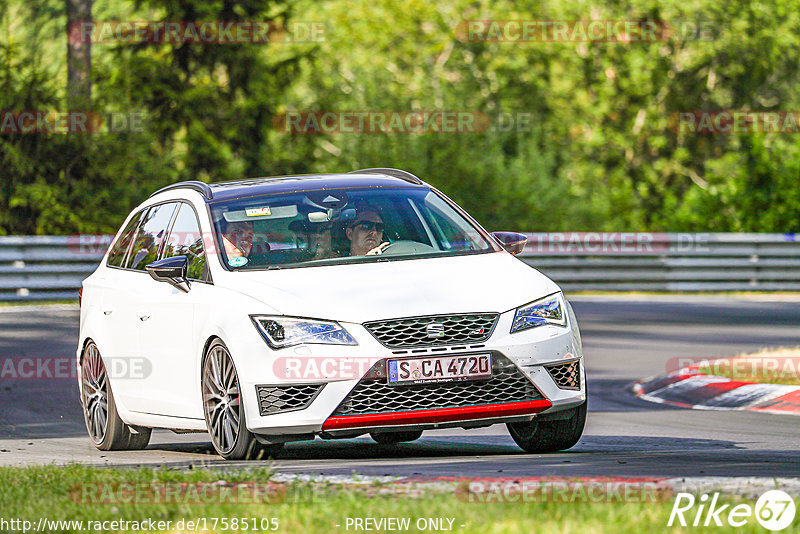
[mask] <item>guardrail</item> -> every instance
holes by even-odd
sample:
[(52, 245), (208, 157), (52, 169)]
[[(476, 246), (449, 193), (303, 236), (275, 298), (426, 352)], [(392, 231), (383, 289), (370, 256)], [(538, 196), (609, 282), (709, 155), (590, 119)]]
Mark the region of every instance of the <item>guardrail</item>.
[[(546, 274), (568, 291), (800, 291), (800, 234), (657, 233), (529, 233), (527, 246), (519, 258)], [(96, 268), (113, 236), (77, 236), (20, 236), (0, 237), (0, 301), (25, 300), (57, 300), (74, 299), (83, 279)]]
[(77, 300), (77, 293), (83, 279), (93, 272), (102, 258), (113, 236), (6, 236), (0, 237), (0, 301), (36, 300)]
[(549, 276), (567, 291), (800, 291), (800, 235), (786, 234), (684, 233), (574, 233), (528, 233), (528, 242), (520, 258)]

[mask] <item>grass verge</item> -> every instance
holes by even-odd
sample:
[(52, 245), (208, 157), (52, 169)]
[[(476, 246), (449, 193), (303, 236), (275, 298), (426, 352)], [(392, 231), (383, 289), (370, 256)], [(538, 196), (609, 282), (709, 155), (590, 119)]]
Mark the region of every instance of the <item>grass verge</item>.
[(37, 306), (56, 305), (73, 304), (77, 305), (78, 303), (77, 297), (76, 299), (60, 300), (27, 301), (0, 301), (0, 307), (14, 307)]
[[(694, 527), (666, 527), (674, 501), (670, 493), (658, 498), (640, 498), (638, 502), (612, 502), (611, 498), (575, 499), (541, 502), (549, 499), (516, 499), (512, 502), (481, 498), (476, 502), (451, 488), (397, 492), (398, 484), (277, 483), (266, 468), (229, 471), (192, 470), (184, 472), (160, 469), (117, 470), (75, 466), (62, 467), (46, 466), (25, 468), (0, 468), (0, 531), (15, 531), (1, 521), (28, 520), (34, 532), (42, 518), (46, 518), (45, 532), (91, 532), (97, 521), (161, 521), (161, 525), (136, 530), (143, 532), (259, 532), (316, 533), (368, 531), (364, 528), (356, 528), (354, 520), (409, 519), (408, 528), (375, 528), (375, 523), (361, 523), (372, 531), (400, 531), (411, 532), (440, 530), (469, 533), (591, 533), (694, 532)], [(764, 532), (753, 516), (744, 527), (714, 527), (715, 532)], [(102, 529), (121, 532), (131, 531), (130, 525), (105, 523)], [(82, 526), (52, 524), (58, 521), (83, 521)]]

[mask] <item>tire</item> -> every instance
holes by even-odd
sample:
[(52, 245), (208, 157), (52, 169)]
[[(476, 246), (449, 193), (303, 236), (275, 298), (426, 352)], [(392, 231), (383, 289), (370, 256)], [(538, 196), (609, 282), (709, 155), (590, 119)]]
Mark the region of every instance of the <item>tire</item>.
[(140, 450), (146, 448), (151, 436), (151, 428), (129, 426), (119, 417), (103, 360), (94, 342), (89, 342), (86, 346), (82, 355), (81, 364), (81, 402), (88, 433), (94, 445), (100, 450), (106, 451), (125, 450)]
[(530, 453), (549, 453), (568, 449), (574, 446), (581, 438), (585, 424), (587, 409), (587, 401), (571, 409), (564, 411), (570, 414), (560, 419), (527, 422), (521, 423), (508, 423), (507, 427), (511, 436), (520, 448)]
[(394, 432), (380, 432), (370, 433), (371, 438), (379, 444), (388, 445), (414, 441), (420, 438), (423, 432), (421, 431), (398, 431)]
[(253, 434), (247, 429), (245, 412), (239, 386), (238, 376), (233, 361), (227, 348), (220, 340), (216, 340), (210, 346), (204, 358), (202, 377), (202, 389), (204, 413), (208, 430), (214, 447), (217, 453), (227, 460), (245, 460), (262, 459), (275, 454), (282, 448), (282, 444), (264, 446), (259, 443)]

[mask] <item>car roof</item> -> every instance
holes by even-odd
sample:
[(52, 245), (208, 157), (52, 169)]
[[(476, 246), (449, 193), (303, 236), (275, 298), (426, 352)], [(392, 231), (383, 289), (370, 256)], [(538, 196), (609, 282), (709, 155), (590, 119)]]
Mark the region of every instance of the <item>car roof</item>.
[(420, 187), (430, 187), (410, 172), (388, 168), (377, 168), (354, 171), (348, 173), (295, 175), (253, 178), (234, 181), (208, 184), (200, 181), (179, 182), (165, 187), (153, 193), (151, 197), (163, 192), (179, 189), (190, 189), (201, 193), (209, 203), (223, 202), (238, 198), (263, 195), (332, 189), (353, 188)]

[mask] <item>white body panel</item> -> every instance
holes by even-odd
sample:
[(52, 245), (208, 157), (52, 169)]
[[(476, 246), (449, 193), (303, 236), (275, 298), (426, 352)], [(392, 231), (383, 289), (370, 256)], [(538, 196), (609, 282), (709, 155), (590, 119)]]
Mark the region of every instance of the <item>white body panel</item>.
[(475, 312), (503, 312), (560, 290), (552, 281), (506, 252), (497, 252), (477, 255), (303, 268), (255, 272), (226, 273), (218, 280), (227, 286), (273, 304), (282, 315), (325, 318), (356, 323), (400, 317)]
[[(86, 340), (94, 340), (107, 364), (115, 358), (142, 358), (150, 364), (147, 376), (111, 376), (111, 382), (121, 418), (130, 425), (195, 430), (206, 429), (201, 396), (201, 362), (210, 339), (219, 337), (229, 349), (237, 369), (248, 429), (263, 436), (320, 432), (324, 423), (358, 382), (360, 375), (351, 377), (289, 376), (280, 363), (285, 356), (357, 361), (362, 367), (394, 355), (362, 325), (367, 321), (444, 314), (495, 312), (500, 314), (495, 330), (479, 351), (498, 351), (513, 361), (551, 403), (550, 413), (585, 402), (585, 385), (579, 333), (572, 313), (566, 327), (546, 325), (513, 334), (509, 333), (516, 308), (560, 290), (551, 280), (505, 251), (473, 255), (245, 272), (226, 271), (215, 254), (209, 254), (208, 263), (213, 284), (193, 282), (187, 294), (144, 273), (108, 267), (105, 257), (96, 271), (84, 281), (78, 360)], [(306, 345), (271, 350), (249, 316), (278, 314), (337, 321), (358, 341), (358, 346)], [(327, 383), (307, 409), (266, 416), (260, 416), (256, 385)], [(559, 389), (543, 365), (567, 358), (581, 358), (581, 390)], [(132, 212), (152, 203), (171, 199), (191, 202), (195, 207), (205, 236), (213, 232), (201, 194), (184, 189), (155, 195)]]

